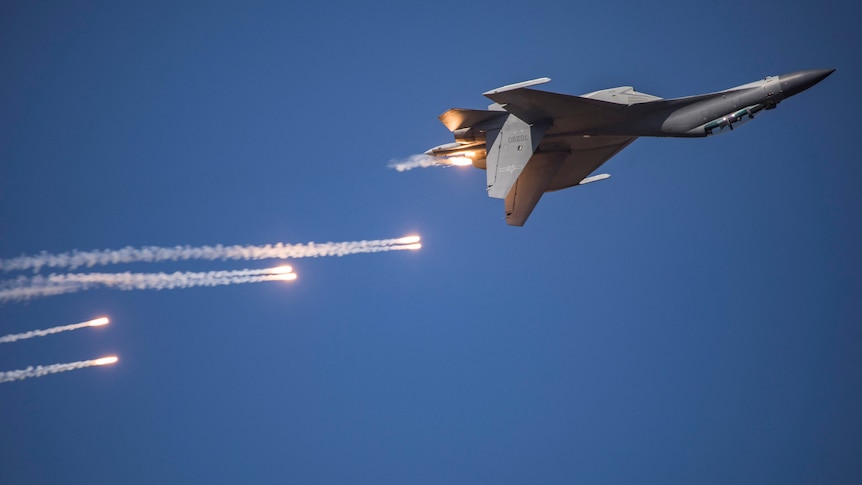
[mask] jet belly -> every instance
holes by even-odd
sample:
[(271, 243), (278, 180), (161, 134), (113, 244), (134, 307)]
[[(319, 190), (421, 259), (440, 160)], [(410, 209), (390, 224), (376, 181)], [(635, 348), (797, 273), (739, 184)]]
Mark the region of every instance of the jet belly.
[[(713, 98), (700, 101), (676, 110), (669, 115), (662, 125), (660, 136), (681, 137), (702, 137), (710, 134), (706, 128), (712, 122), (754, 106), (761, 106), (757, 111), (770, 104), (774, 106), (779, 100), (768, 94), (763, 87), (740, 90), (733, 90), (716, 94)], [(748, 115), (753, 117), (753, 111)]]

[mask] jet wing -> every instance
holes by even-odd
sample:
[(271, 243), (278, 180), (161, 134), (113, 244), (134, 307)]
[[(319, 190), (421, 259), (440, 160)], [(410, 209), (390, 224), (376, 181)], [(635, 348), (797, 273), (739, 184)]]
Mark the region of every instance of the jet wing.
[(549, 153), (535, 153), (526, 165), (505, 197), (505, 211), (507, 224), (515, 226), (523, 226), (529, 216), (557, 173), (567, 155), (565, 152), (553, 152)]
[(545, 192), (558, 190), (577, 185), (591, 173), (616, 154), (634, 141), (637, 137), (609, 137), (598, 136), (589, 138), (573, 137), (568, 140), (569, 151), (536, 152), (523, 170), (505, 199), (506, 223), (511, 225), (522, 227)]
[(637, 137), (609, 136), (595, 136), (587, 138), (579, 137), (569, 139), (570, 154), (564, 161), (545, 191), (554, 191), (578, 185), (581, 181), (634, 141)]
[[(507, 224), (519, 226), (523, 225), (544, 193), (577, 185), (592, 172), (621, 150), (634, 141), (637, 137), (613, 136), (600, 136), (586, 137), (577, 135), (567, 136), (556, 135), (551, 139), (542, 140), (517, 178), (504, 199)], [(622, 120), (631, 115), (630, 105), (577, 96), (566, 95), (532, 89), (528, 87), (547, 81), (546, 77), (538, 80), (507, 86), (486, 92), (485, 96), (499, 104), (502, 108), (530, 125), (553, 124), (561, 120), (592, 125), (604, 125)]]
[(618, 118), (627, 105), (581, 97), (523, 88), (502, 91), (491, 91), (484, 93), (485, 96), (499, 104), (507, 111), (528, 123), (564, 118), (572, 118), (587, 117), (597, 122), (612, 121)]

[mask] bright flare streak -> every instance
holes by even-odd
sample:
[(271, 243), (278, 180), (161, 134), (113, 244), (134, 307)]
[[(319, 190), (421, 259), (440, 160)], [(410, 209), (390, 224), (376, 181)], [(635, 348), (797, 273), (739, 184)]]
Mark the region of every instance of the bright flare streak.
[(62, 332), (75, 330), (88, 327), (104, 325), (108, 323), (108, 319), (104, 317), (80, 323), (54, 327), (42, 330), (36, 330), (15, 334), (11, 334), (0, 337), (0, 343), (10, 343), (15, 341), (28, 339), (36, 337), (40, 337)]
[(412, 244), (405, 244), (393, 246), (389, 249), (392, 250), (416, 250), (421, 249), (422, 246), (421, 243), (414, 243)]
[(409, 244), (418, 243), (420, 240), (420, 236), (416, 235), (417, 236), (409, 236), (398, 239), (397, 240), (397, 244)]
[(294, 273), (288, 273), (290, 274), (273, 275), (273, 280), (290, 281), (296, 280), (298, 276)]
[(65, 268), (90, 267), (102, 265), (130, 263), (196, 260), (242, 260), (293, 259), (315, 257), (341, 256), (364, 253), (388, 252), (395, 245), (401, 244), (404, 238), (392, 239), (296, 244), (288, 244), (280, 243), (256, 246), (246, 245), (237, 245), (225, 246), (221, 245), (193, 247), (187, 246), (165, 247), (150, 246), (138, 248), (128, 247), (118, 250), (75, 251), (57, 254), (43, 252), (36, 255), (4, 259), (0, 259), (0, 270), (7, 272), (33, 269), (35, 273), (44, 268)]
[(90, 321), (88, 326), (101, 326), (106, 325), (109, 323), (109, 319), (105, 317), (101, 317)]
[(107, 356), (109, 357), (105, 357), (93, 360), (93, 365), (95, 365), (99, 366), (113, 364), (117, 362), (119, 357), (115, 356)]
[(89, 367), (111, 364), (117, 362), (118, 358), (115, 356), (111, 356), (98, 359), (68, 363), (55, 364), (44, 366), (30, 366), (25, 369), (19, 370), (0, 372), (0, 383), (36, 377), (40, 377), (51, 374)]
[(292, 273), (293, 269), (292, 267), (288, 265), (283, 265), (285, 266), (274, 267), (276, 268), (271, 268), (269, 271), (273, 274), (281, 274)]
[[(0, 282), (0, 302), (15, 300), (23, 300), (85, 290), (98, 287), (104, 287), (122, 290), (156, 290), (197, 287), (202, 286), (207, 287), (281, 280), (292, 280), (296, 278), (295, 273), (273, 273), (273, 268), (268, 269), (250, 269), (230, 271), (157, 273), (79, 273), (39, 275), (30, 278), (22, 277), (4, 282)], [(402, 246), (390, 246), (386, 250), (398, 249)], [(85, 322), (83, 326), (89, 326), (89, 322)]]

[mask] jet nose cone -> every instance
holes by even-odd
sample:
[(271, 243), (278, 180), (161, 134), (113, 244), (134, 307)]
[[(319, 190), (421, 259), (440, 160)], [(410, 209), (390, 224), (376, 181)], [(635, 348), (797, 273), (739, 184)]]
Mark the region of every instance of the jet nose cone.
[(779, 76), (781, 87), (785, 97), (791, 96), (807, 89), (818, 83), (835, 71), (834, 67), (833, 69), (816, 69), (801, 71)]
[(820, 69), (812, 70), (808, 71), (810, 74), (812, 81), (811, 86), (818, 83), (833, 73), (837, 69), (831, 68), (833, 69)]

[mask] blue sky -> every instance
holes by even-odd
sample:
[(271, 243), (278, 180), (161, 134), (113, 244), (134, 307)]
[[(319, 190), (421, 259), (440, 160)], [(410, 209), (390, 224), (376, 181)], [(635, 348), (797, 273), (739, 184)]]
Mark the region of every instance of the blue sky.
[[(862, 474), (862, 239), (857, 132), (860, 36), (855, 5), (827, 2), (669, 2), (657, 6), (624, 2), (373, 3), (77, 2), (55, 5), (22, 2), (0, 6), (0, 256), (151, 245), (305, 243), (422, 235), (422, 251), (293, 260), (298, 281), (163, 291), (94, 290), (0, 306), (0, 335), (109, 316), (113, 325), (2, 345), (0, 371), (119, 354), (120, 363), (0, 385), (0, 483), (859, 483)], [(501, 201), (486, 198), (481, 170), (428, 168), (398, 174), (386, 164), (452, 140), (436, 117), (450, 107), (485, 108), (487, 89), (545, 75), (554, 80), (542, 88), (573, 95), (623, 85), (666, 98), (709, 92), (800, 69), (837, 67), (833, 76), (729, 135), (697, 140), (640, 139), (602, 167), (609, 180), (545, 196), (523, 229), (505, 226)], [(109, 266), (108, 271), (200, 271), (272, 266), (272, 262), (190, 262)]]

